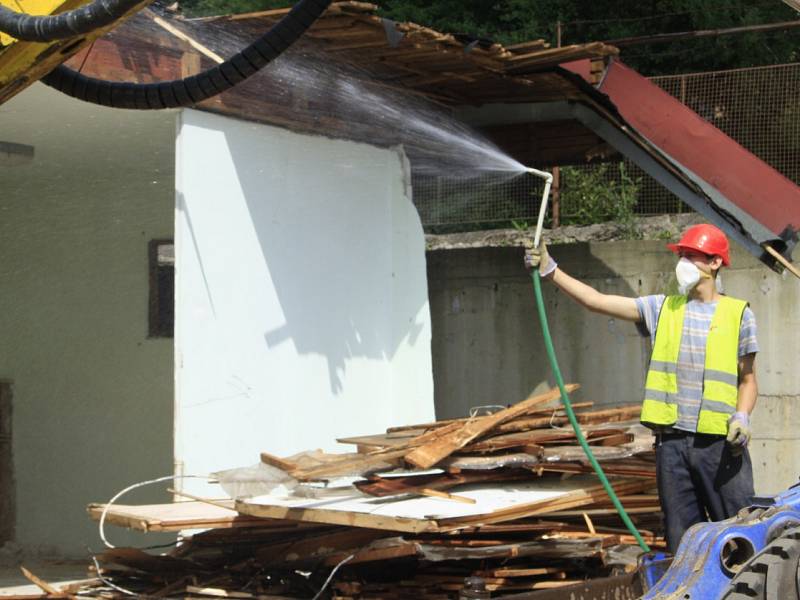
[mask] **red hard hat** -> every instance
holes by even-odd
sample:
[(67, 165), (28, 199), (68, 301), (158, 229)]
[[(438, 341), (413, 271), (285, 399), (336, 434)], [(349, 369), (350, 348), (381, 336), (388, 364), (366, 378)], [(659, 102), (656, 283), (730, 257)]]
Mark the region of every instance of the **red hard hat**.
[(727, 238), (723, 232), (718, 228), (712, 225), (706, 224), (698, 224), (687, 229), (678, 243), (674, 244), (668, 244), (668, 248), (677, 254), (682, 249), (688, 249), (695, 250), (707, 255), (719, 255), (722, 259), (724, 266), (730, 266), (729, 251), (729, 243)]

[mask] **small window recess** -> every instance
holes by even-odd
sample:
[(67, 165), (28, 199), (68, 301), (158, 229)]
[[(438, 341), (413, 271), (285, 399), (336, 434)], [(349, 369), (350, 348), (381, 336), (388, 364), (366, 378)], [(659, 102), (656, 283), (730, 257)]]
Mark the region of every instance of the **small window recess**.
[(150, 241), (148, 246), (149, 268), (149, 327), (148, 336), (152, 338), (172, 338), (174, 334), (174, 310), (175, 264), (174, 241), (167, 239), (156, 239)]

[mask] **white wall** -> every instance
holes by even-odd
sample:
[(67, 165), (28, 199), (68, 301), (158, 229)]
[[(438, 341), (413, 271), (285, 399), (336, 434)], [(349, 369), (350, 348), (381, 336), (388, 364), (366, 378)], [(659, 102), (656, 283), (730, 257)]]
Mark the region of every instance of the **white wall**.
[[(333, 442), (335, 437), (378, 432), (390, 425), (429, 420), (434, 414), (430, 350), (430, 328), (422, 228), (410, 198), (407, 164), (402, 151), (306, 135), (190, 110), (181, 112), (177, 148), (176, 281), (176, 458), (185, 473), (198, 474), (257, 463), (260, 451), (283, 455), (314, 448), (347, 450)], [(204, 490), (200, 483), (186, 482), (187, 489)]]
[[(173, 358), (172, 339), (148, 339), (148, 240), (173, 236), (175, 112), (120, 111), (80, 102), (36, 83), (0, 108), (0, 140), (36, 146), (33, 161), (16, 167), (0, 163), (0, 377), (13, 380), (13, 454), (16, 478), (17, 540), (25, 550), (86, 556), (86, 547), (101, 548), (96, 525), (86, 516), (86, 504), (106, 500), (128, 484), (170, 473), (172, 466)], [(163, 485), (122, 499), (134, 502), (168, 501)], [(116, 530), (107, 532), (114, 543), (152, 543)]]

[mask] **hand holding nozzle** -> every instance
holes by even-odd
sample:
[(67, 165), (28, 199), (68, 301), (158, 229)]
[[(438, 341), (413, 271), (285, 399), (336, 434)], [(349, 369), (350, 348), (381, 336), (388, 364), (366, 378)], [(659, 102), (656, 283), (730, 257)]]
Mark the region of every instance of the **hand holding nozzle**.
[(541, 241), (539, 247), (534, 247), (532, 241), (528, 240), (525, 244), (525, 253), (524, 258), (525, 266), (530, 270), (538, 268), (541, 277), (546, 277), (555, 271), (557, 264), (555, 260), (549, 255), (545, 242)]

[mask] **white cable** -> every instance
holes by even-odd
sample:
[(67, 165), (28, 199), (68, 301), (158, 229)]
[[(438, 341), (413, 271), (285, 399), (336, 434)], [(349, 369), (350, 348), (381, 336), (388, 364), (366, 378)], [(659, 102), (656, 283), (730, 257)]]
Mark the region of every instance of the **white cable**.
[(101, 569), (96, 557), (93, 554), (91, 557), (94, 563), (96, 570), (97, 578), (104, 584), (110, 587), (115, 590), (130, 596), (139, 596), (136, 593), (116, 585), (102, 576)]
[(550, 428), (557, 431), (573, 431), (572, 426), (564, 426), (554, 425), (554, 421), (556, 417), (556, 414), (560, 407), (555, 407), (551, 416), (549, 424)]
[(131, 490), (148, 485), (170, 480), (191, 478), (212, 479), (208, 476), (188, 475), (170, 475), (151, 480), (140, 482), (127, 487), (119, 492), (108, 501), (103, 509), (99, 523), (99, 534), (101, 539), (107, 548), (112, 549), (116, 547), (107, 540), (104, 533), (104, 525), (107, 514), (109, 510), (116, 500)]
[(312, 600), (317, 600), (330, 583), (333, 577), (339, 568), (349, 561), (355, 557), (355, 554), (351, 554), (336, 565), (320, 589), (313, 598)]
[[(176, 479), (198, 478), (205, 479), (214, 479), (209, 476), (187, 475), (171, 475), (149, 480), (134, 484), (125, 488), (112, 497), (104, 507), (99, 523), (99, 533), (102, 541), (109, 549), (115, 549), (114, 545), (107, 541), (104, 532), (104, 527), (105, 519), (109, 510), (116, 500), (131, 490), (148, 485)], [(139, 596), (139, 594), (116, 585), (101, 575), (101, 569), (96, 557), (92, 555), (98, 578), (101, 582), (115, 590), (130, 596)], [(354, 558), (356, 554), (351, 554), (344, 559), (335, 566), (322, 586), (312, 600), (317, 600), (327, 587), (340, 567)]]
[(556, 418), (559, 407), (554, 407), (549, 422), (549, 427), (554, 428), (558, 427), (554, 424), (555, 417)]

